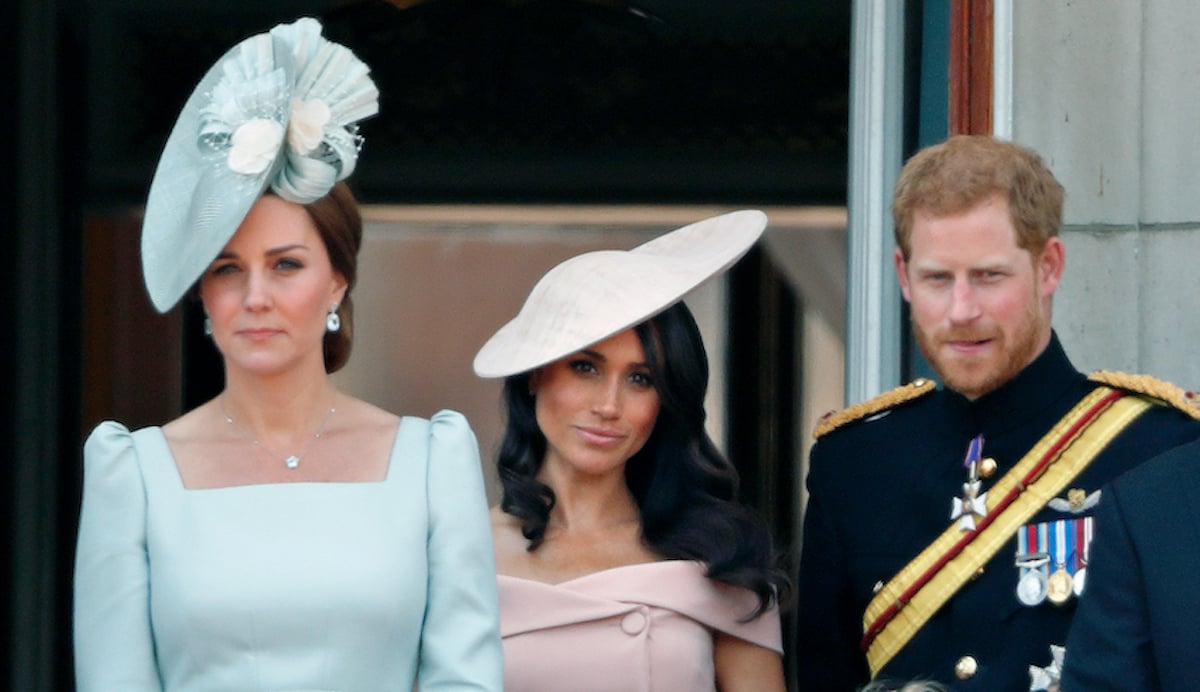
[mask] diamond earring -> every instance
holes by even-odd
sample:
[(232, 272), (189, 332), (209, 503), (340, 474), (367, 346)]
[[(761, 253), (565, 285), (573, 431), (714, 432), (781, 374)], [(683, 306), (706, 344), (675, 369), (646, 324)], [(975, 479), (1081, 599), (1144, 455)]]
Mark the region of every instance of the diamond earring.
[(210, 336), (213, 334), (213, 325), (210, 317), (206, 316), (203, 323), (203, 330), (205, 335)]
[(337, 312), (339, 306), (334, 304), (327, 316), (326, 323), (326, 327), (327, 331), (333, 333), (339, 331), (341, 326), (341, 319)]

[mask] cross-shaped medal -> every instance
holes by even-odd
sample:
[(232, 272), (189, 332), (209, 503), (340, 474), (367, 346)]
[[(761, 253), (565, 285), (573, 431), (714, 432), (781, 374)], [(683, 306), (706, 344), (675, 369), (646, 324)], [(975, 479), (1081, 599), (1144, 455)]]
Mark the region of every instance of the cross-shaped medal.
[(968, 481), (963, 484), (963, 493), (961, 498), (954, 497), (950, 519), (959, 521), (960, 530), (967, 531), (972, 531), (976, 529), (976, 517), (982, 518), (987, 515), (986, 497), (987, 493), (980, 493), (981, 485), (978, 475), (978, 464), (982, 455), (983, 437), (981, 433), (970, 440), (964, 461), (968, 474)]

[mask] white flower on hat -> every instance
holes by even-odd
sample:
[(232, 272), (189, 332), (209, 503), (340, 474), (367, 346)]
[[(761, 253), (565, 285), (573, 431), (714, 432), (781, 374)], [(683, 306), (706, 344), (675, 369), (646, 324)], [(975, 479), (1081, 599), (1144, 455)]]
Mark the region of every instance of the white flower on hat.
[(268, 189), (294, 204), (309, 204), (327, 195), (335, 183), (353, 173), (361, 140), (355, 129), (357, 122), (378, 112), (378, 93), (367, 66), (348, 48), (323, 38), (319, 20), (306, 17), (247, 38), (226, 52), (206, 73), (185, 104), (161, 156), (147, 200), (142, 233), (142, 268), (154, 308), (165, 313), (187, 292), (236, 231), (258, 198)]
[(231, 145), (227, 160), (229, 168), (235, 172), (244, 175), (258, 175), (267, 169), (274, 161), (284, 136), (283, 127), (273, 120), (262, 118), (254, 118), (243, 123), (234, 132), (230, 140)]
[(316, 149), (323, 141), (325, 134), (324, 129), (331, 119), (331, 111), (328, 105), (322, 100), (305, 101), (295, 97), (291, 102), (291, 109), (287, 134), (287, 141), (293, 151), (301, 155), (307, 155)]

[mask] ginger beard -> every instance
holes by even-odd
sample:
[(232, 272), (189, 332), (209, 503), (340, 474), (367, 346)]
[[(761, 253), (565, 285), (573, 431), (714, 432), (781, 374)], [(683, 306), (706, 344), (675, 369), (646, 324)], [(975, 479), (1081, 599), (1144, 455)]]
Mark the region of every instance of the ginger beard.
[(959, 212), (940, 214), (919, 210), (914, 213), (908, 240), (908, 257), (898, 246), (893, 256), (903, 296), (909, 303), (913, 333), (923, 353), (946, 386), (972, 400), (991, 392), (1016, 376), (1037, 357), (1051, 339), (1051, 299), (1061, 277), (1064, 260), (1062, 241), (1052, 236), (1036, 251), (1019, 246), (1006, 199), (997, 194)]
[[(1008, 332), (996, 325), (985, 327), (936, 327), (930, 332), (923, 328), (914, 311), (910, 320), (915, 338), (923, 354), (945, 386), (973, 400), (998, 388), (1016, 376), (1038, 356), (1047, 338), (1049, 316), (1044, 313), (1037, 291), (1038, 272), (1035, 266), (1034, 282), (1029, 285), (1029, 293), (1021, 319)], [(994, 340), (993, 347), (979, 354), (960, 354), (949, 345), (956, 341), (980, 341), (989, 339)]]

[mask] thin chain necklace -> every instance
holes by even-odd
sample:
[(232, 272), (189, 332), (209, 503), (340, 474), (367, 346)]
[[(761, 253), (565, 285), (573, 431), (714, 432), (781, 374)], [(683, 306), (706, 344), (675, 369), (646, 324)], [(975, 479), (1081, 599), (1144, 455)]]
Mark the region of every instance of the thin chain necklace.
[(219, 406), (227, 424), (234, 426), (251, 439), (253, 445), (264, 450), (269, 455), (281, 461), (289, 469), (296, 469), (302, 459), (308, 452), (314, 443), (320, 439), (330, 420), (336, 411), (335, 407), (331, 405), (324, 419), (312, 437), (298, 454), (284, 456), (277, 453), (263, 443), (249, 430), (237, 422), (228, 414), (224, 402), (224, 393), (218, 400)]

